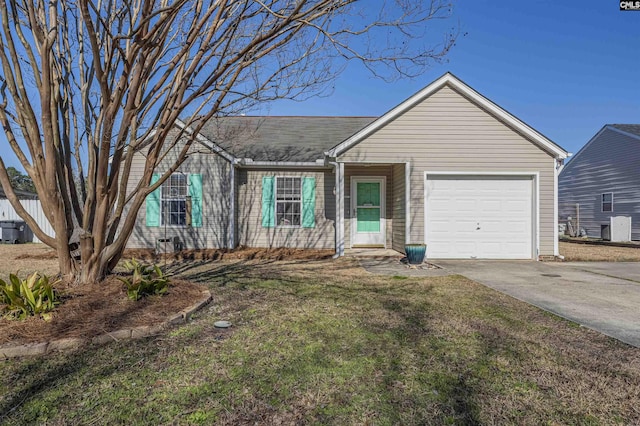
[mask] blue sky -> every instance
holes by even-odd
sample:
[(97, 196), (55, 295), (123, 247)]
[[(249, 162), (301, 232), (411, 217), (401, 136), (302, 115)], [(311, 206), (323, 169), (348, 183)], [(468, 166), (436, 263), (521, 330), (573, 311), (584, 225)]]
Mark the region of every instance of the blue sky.
[[(281, 101), (269, 106), (269, 113), (273, 115), (381, 115), (449, 70), (481, 93), (574, 154), (606, 123), (640, 123), (640, 12), (620, 12), (618, 0), (558, 1), (542, 0), (518, 1), (492, 0), (454, 0), (454, 15), (447, 27), (457, 22), (465, 36), (460, 38), (444, 63), (435, 65), (421, 77), (388, 83), (374, 78), (357, 63), (351, 64), (335, 83), (335, 89), (330, 97), (308, 99), (303, 102)], [(19, 165), (4, 139), (0, 134), (0, 153), (10, 167)], [(436, 32), (437, 40), (443, 34)]]
[(313, 98), (302, 103), (280, 102), (271, 106), (270, 113), (274, 115), (381, 115), (449, 70), (478, 91), (574, 154), (606, 123), (640, 123), (640, 12), (620, 12), (618, 0), (560, 1), (536, 0), (527, 1), (481, 0), (460, 0), (454, 2), (454, 18), (467, 35), (460, 38), (445, 63), (436, 65), (419, 78), (388, 83), (372, 78), (355, 63), (339, 77), (332, 95), (326, 98)]

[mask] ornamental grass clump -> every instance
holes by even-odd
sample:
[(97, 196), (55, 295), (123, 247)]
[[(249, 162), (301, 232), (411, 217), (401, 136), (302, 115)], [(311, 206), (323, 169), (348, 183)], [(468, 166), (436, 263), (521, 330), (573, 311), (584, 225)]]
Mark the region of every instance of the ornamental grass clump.
[(59, 304), (58, 296), (53, 287), (59, 280), (50, 283), (49, 277), (36, 272), (22, 281), (16, 274), (10, 274), (8, 283), (0, 278), (0, 311), (5, 318), (23, 320), (31, 316), (39, 316), (46, 320), (50, 320), (51, 316), (50, 312)]
[(169, 280), (157, 265), (148, 265), (141, 263), (134, 259), (124, 262), (124, 266), (128, 271), (132, 273), (132, 277), (122, 278), (117, 278), (125, 284), (127, 295), (131, 300), (136, 301), (147, 295), (160, 295), (165, 294), (168, 290)]

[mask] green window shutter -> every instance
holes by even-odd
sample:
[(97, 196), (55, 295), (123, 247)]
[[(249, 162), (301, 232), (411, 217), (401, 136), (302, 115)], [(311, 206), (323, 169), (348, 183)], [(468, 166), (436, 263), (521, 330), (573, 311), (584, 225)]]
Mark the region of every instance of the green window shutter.
[(275, 226), (275, 200), (274, 195), (275, 177), (263, 177), (262, 182), (262, 227), (270, 228)]
[(315, 178), (304, 177), (303, 179), (302, 192), (302, 227), (307, 228), (315, 228), (315, 207), (316, 185)]
[[(160, 226), (160, 195), (161, 187), (159, 187), (149, 194), (146, 199), (146, 226), (151, 227), (156, 227)], [(160, 174), (153, 174), (151, 180), (151, 185), (155, 184), (159, 180)]]
[(203, 227), (202, 208), (202, 196), (203, 192), (202, 183), (202, 174), (190, 174), (189, 177), (189, 194), (188, 194), (191, 198), (191, 223), (192, 227)]

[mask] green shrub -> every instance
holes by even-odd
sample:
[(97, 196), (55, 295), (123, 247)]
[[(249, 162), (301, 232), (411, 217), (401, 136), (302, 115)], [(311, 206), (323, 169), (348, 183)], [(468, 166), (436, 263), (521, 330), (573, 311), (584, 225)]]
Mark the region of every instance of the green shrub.
[(124, 267), (133, 275), (129, 278), (117, 278), (125, 284), (128, 297), (132, 300), (136, 301), (145, 296), (150, 295), (160, 295), (166, 293), (168, 289), (169, 280), (163, 273), (157, 265), (146, 265), (141, 263), (134, 259), (124, 262)]
[(4, 317), (11, 319), (24, 319), (30, 316), (38, 315), (48, 321), (51, 317), (50, 313), (59, 303), (58, 296), (53, 287), (58, 281), (51, 283), (46, 275), (41, 275), (36, 272), (23, 281), (14, 274), (10, 275), (9, 284), (0, 278), (0, 308)]

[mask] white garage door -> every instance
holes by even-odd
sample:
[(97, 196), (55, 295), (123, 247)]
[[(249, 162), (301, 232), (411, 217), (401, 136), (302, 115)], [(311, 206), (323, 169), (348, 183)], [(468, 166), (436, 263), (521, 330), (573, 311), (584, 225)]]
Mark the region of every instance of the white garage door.
[(426, 216), (427, 252), (429, 258), (440, 259), (463, 259), (467, 258), (488, 259), (531, 259), (533, 247), (533, 182), (531, 177), (447, 176), (428, 175), (426, 179)]

